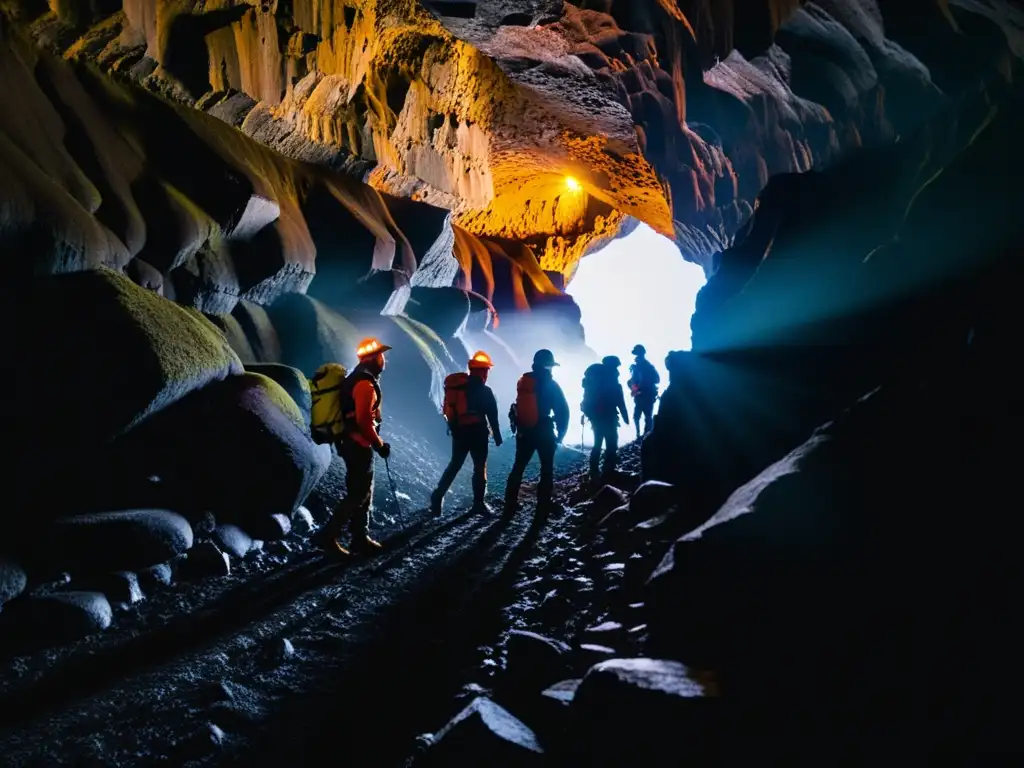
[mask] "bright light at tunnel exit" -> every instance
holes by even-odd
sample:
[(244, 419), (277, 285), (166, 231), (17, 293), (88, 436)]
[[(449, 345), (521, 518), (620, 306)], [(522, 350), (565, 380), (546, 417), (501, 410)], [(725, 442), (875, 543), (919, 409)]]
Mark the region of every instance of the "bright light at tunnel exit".
[[(647, 356), (661, 374), (661, 392), (668, 385), (668, 375), (663, 364), (667, 353), (673, 350), (689, 350), (691, 346), (690, 320), (694, 312), (697, 294), (706, 281), (702, 267), (683, 259), (674, 243), (642, 223), (633, 233), (582, 259), (566, 291), (580, 306), (587, 345), (601, 357), (614, 354), (622, 360), (621, 381), (625, 384), (633, 357), (630, 353), (635, 344), (643, 344), (647, 350)], [(576, 414), (576, 426), (571, 429), (569, 442), (579, 442), (573, 433), (579, 431), (578, 405), (582, 396), (576, 371), (555, 371)], [(631, 427), (620, 432), (623, 439), (636, 437)], [(627, 406), (632, 414), (632, 402), (627, 390)], [(588, 429), (587, 446), (592, 438)]]

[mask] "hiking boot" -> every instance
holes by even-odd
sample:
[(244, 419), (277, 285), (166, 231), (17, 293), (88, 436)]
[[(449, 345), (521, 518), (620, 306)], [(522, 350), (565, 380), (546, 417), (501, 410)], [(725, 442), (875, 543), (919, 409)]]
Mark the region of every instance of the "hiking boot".
[(490, 516), (494, 514), (494, 510), (489, 504), (484, 501), (479, 501), (474, 503), (470, 510), (471, 514), (482, 514)]
[(506, 514), (510, 514), (518, 511), (522, 509), (522, 505), (516, 500), (505, 499), (503, 507), (503, 510)]
[(431, 494), (430, 501), (430, 511), (434, 517), (440, 517), (443, 513), (443, 496), (438, 495), (436, 490)]
[(322, 531), (311, 537), (311, 542), (325, 553), (323, 554), (346, 556), (350, 555), (350, 551), (341, 544), (336, 537)]
[(350, 543), (349, 550), (352, 554), (370, 555), (379, 553), (383, 548), (382, 544), (366, 535), (354, 535)]

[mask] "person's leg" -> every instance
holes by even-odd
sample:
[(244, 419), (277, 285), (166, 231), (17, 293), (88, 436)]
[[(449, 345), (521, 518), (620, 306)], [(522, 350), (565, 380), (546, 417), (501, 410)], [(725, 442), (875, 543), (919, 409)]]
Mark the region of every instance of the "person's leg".
[(319, 533), (318, 538), (321, 539), (321, 543), (330, 547), (337, 547), (336, 541), (341, 535), (352, 514), (352, 492), (347, 480), (350, 476), (349, 461), (345, 442), (339, 441), (334, 445), (338, 455), (346, 465), (346, 495), (339, 500), (331, 516)]
[(618, 444), (618, 429), (617, 425), (610, 425), (605, 433), (606, 448), (604, 459), (603, 473), (607, 478), (616, 468)]
[(542, 507), (550, 506), (552, 499), (554, 479), (554, 458), (557, 447), (553, 437), (539, 441), (537, 447), (540, 463), (540, 478), (538, 484), (538, 505)]
[(488, 435), (484, 434), (474, 439), (469, 448), (470, 453), (473, 463), (472, 487), (473, 491), (473, 508), (479, 511), (485, 509), (485, 498), (487, 486), (487, 462), (489, 447)]
[(347, 471), (346, 479), (350, 514), (348, 525), (354, 547), (362, 547), (371, 542), (368, 536), (368, 530), (372, 500), (374, 480), (372, 449), (349, 442), (345, 447), (345, 459)]
[(596, 422), (591, 422), (594, 444), (590, 454), (590, 472), (592, 477), (598, 476), (602, 447), (604, 440), (604, 431), (602, 426)]
[(513, 466), (511, 470), (506, 484), (505, 503), (506, 511), (510, 511), (518, 505), (519, 492), (524, 472), (531, 459), (536, 448), (534, 441), (531, 437), (520, 432), (516, 437), (516, 452)]
[(634, 398), (633, 420), (637, 437), (639, 438), (642, 434), (640, 428), (642, 409), (642, 401), (640, 397)]
[(441, 513), (444, 497), (450, 488), (470, 452), (469, 442), (463, 438), (452, 436), (452, 453), (450, 461), (443, 473), (436, 488), (431, 495), (431, 509), (437, 514)]

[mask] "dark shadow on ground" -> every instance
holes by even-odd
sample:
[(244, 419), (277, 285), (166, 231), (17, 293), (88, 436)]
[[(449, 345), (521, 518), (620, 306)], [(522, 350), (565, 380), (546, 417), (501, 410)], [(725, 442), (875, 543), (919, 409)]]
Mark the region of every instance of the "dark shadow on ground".
[[(469, 512), (432, 527), (427, 520), (421, 520), (387, 539), (387, 545), (394, 552), (370, 561), (334, 559), (311, 553), (296, 563), (247, 580), (198, 612), (180, 616), (155, 632), (149, 632), (90, 654), (75, 655), (51, 671), (41, 680), (5, 696), (0, 702), (0, 726), (7, 728), (65, 707), (74, 701), (96, 693), (120, 681), (204, 648), (289, 604), (302, 594), (327, 584), (340, 582), (372, 563), (374, 569), (439, 536), (469, 517)], [(16, 655), (18, 648), (8, 647), (6, 657)]]
[(404, 594), (395, 595), (372, 636), (345, 661), (324, 672), (323, 691), (293, 700), (269, 717), (274, 727), (259, 731), (243, 754), (235, 755), (231, 765), (252, 765), (257, 758), (268, 764), (289, 761), (311, 766), (343, 764), (380, 768), (402, 764), (412, 749), (411, 738), (425, 717), (447, 709), (458, 690), (461, 670), (473, 661), (476, 647), (493, 641), (502, 629), (502, 610), (508, 605), (517, 571), (528, 556), (547, 520), (529, 508), (498, 518), (456, 556), (448, 558)]

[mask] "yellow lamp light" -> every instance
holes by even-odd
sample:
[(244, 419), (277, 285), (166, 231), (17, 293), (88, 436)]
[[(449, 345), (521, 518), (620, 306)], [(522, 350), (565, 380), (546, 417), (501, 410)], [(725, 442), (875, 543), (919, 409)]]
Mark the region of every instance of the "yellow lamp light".
[(567, 176), (565, 181), (568, 189), (572, 192), (578, 192), (582, 190), (582, 186), (576, 178), (572, 176)]

